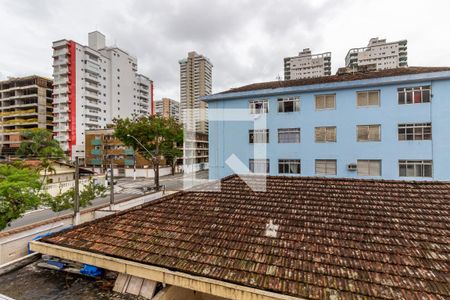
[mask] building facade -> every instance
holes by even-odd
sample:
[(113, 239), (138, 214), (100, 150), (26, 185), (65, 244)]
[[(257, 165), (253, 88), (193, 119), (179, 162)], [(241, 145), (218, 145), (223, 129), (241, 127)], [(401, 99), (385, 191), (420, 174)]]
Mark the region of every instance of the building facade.
[(189, 52), (187, 58), (179, 61), (180, 69), (180, 104), (182, 121), (186, 130), (206, 133), (208, 132), (207, 109), (207, 104), (199, 99), (202, 97), (211, 94), (212, 90), (212, 65), (208, 58), (195, 52)]
[(160, 100), (158, 100), (154, 102), (154, 113), (159, 116), (166, 118), (170, 117), (174, 119), (178, 122), (180, 122), (180, 103), (172, 99), (168, 98), (163, 98)]
[(286, 80), (306, 78), (311, 78), (331, 75), (331, 52), (327, 52), (318, 54), (312, 54), (310, 48), (306, 48), (297, 56), (284, 58), (284, 79)]
[[(201, 98), (211, 94), (212, 90), (212, 63), (206, 57), (195, 52), (189, 52), (187, 58), (179, 61), (180, 67), (180, 113), (184, 128), (185, 133), (184, 158), (184, 172), (193, 172), (203, 169), (207, 169), (208, 163), (207, 151), (205, 158), (204, 151), (195, 150), (198, 144), (207, 148), (208, 138), (208, 128), (207, 103), (201, 100)], [(196, 154), (201, 152), (201, 156)]]
[(407, 40), (403, 40), (395, 42), (386, 42), (386, 39), (372, 38), (368, 43), (367, 47), (355, 48), (350, 49), (347, 54), (345, 60), (346, 67), (355, 68), (353, 67), (372, 65), (378, 70), (402, 67), (407, 67)]
[(38, 76), (27, 76), (29, 77), (13, 78), (4, 81), (0, 81), (0, 147), (2, 155), (14, 155), (20, 145), (22, 138), (21, 134), (25, 131), (39, 128), (53, 130), (53, 117), (52, 80)]
[(107, 47), (105, 43), (105, 36), (101, 33), (96, 31), (89, 33), (89, 42), (87, 46), (75, 42), (71, 40), (61, 40), (53, 42), (53, 65), (54, 87), (55, 139), (59, 141), (62, 148), (72, 156), (84, 157), (84, 143), (86, 130), (105, 128), (115, 118), (131, 117), (135, 115), (148, 115), (152, 113), (153, 105), (153, 82), (145, 76), (137, 73), (137, 59), (118, 47)]
[(90, 130), (86, 131), (86, 166), (97, 168), (104, 170), (108, 168), (112, 161), (114, 167), (119, 169), (119, 171), (126, 168), (146, 168), (150, 168), (153, 164), (131, 148), (126, 146), (118, 139), (114, 135), (114, 129), (109, 128), (107, 129)]
[(448, 98), (450, 91), (450, 68), (398, 68), (387, 70), (330, 76), (313, 81), (303, 80), (253, 84), (204, 98), (209, 104), (209, 179), (221, 178), (234, 173), (264, 173), (272, 175), (297, 175), (419, 180), (450, 180), (450, 141), (448, 132), (450, 109)]

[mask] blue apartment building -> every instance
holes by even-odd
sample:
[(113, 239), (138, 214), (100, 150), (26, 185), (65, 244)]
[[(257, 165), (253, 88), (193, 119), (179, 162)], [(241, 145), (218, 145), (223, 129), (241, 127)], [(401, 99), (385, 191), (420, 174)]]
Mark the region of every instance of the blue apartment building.
[(258, 83), (207, 96), (202, 99), (208, 103), (209, 133), (209, 175), (211, 179), (219, 179), (234, 173), (240, 173), (236, 165), (245, 172), (275, 175), (324, 176), (405, 180), (450, 180), (450, 68), (436, 67), (409, 67), (403, 68), (366, 72), (349, 73), (316, 78)]

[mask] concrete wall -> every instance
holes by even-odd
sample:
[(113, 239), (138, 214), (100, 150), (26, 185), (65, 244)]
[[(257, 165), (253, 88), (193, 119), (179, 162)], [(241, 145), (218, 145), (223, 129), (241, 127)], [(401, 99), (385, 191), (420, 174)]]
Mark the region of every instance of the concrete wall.
[[(270, 162), (270, 175), (278, 175), (278, 159), (301, 159), (301, 175), (315, 176), (315, 159), (337, 159), (337, 177), (358, 177), (357, 172), (347, 171), (347, 165), (354, 163), (359, 159), (367, 159), (382, 160), (381, 176), (375, 178), (411, 180), (450, 180), (450, 141), (448, 135), (450, 108), (450, 80), (431, 80), (423, 74), (408, 76), (409, 82), (396, 82), (392, 79), (367, 80), (359, 87), (352, 87), (349, 82), (330, 84), (328, 90), (321, 85), (313, 92), (311, 86), (304, 88), (305, 92), (294, 92), (294, 88), (287, 88), (277, 94), (272, 90), (247, 92), (244, 96), (222, 100), (209, 101), (210, 116), (213, 111), (215, 116), (221, 115), (223, 122), (210, 117), (209, 134), (209, 179), (217, 179), (234, 173), (225, 161), (234, 153), (247, 168), (250, 158), (255, 158), (254, 150), (265, 151)], [(249, 100), (267, 99), (269, 103), (269, 113), (265, 115), (270, 136), (270, 144), (250, 144), (248, 135), (254, 124), (254, 120), (248, 109)], [(433, 140), (413, 141), (398, 141), (398, 123), (424, 123), (432, 122)], [(418, 86), (431, 84), (433, 97), (430, 103), (398, 105), (397, 88)], [(413, 177), (399, 177), (399, 160), (433, 160), (433, 178)], [(381, 124), (381, 142), (357, 142), (356, 133), (356, 125)], [(356, 92), (365, 90), (380, 90), (380, 106), (370, 107), (357, 107), (356, 102), (357, 97)], [(337, 126), (337, 143), (315, 143), (314, 130), (316, 126)], [(277, 128), (297, 128), (301, 128), (301, 141), (297, 144), (279, 144), (277, 138)], [(277, 113), (277, 99), (283, 96), (300, 96), (300, 112)], [(336, 110), (315, 111), (315, 94), (336, 93)], [(236, 110), (245, 113), (248, 121), (236, 121)], [(304, 87), (294, 87), (298, 90)]]
[[(76, 181), (73, 180), (69, 181), (64, 181), (56, 183), (48, 184), (46, 186), (46, 190), (51, 196), (55, 196), (65, 192), (74, 187), (75, 186), (75, 182)], [(102, 185), (106, 184), (105, 183), (105, 178), (104, 174), (99, 176), (95, 176), (93, 177), (94, 183)], [(89, 183), (89, 179), (84, 178), (86, 179), (80, 179), (79, 183), (81, 192), (83, 190), (85, 186)]]
[(179, 299), (188, 300), (226, 300), (226, 298), (219, 297), (192, 290), (179, 287), (175, 286), (168, 286), (155, 295), (152, 300), (181, 300)]

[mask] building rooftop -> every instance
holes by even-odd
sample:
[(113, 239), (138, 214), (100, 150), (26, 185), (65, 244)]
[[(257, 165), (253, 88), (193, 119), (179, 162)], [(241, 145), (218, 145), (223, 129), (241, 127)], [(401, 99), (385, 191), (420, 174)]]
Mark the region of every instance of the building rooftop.
[(359, 72), (337, 75), (290, 80), (264, 82), (251, 84), (236, 88), (231, 89), (218, 94), (223, 94), (258, 90), (271, 89), (310, 85), (332, 83), (336, 82), (353, 81), (397, 76), (406, 75), (412, 75), (416, 74), (437, 72), (450, 71), (450, 67), (401, 67), (403, 68), (389, 69), (366, 72)]
[[(69, 249), (75, 249), (140, 263), (274, 293), (312, 299), (324, 299), (333, 296), (344, 299), (354, 299), (358, 297), (397, 299), (442, 299), (450, 297), (449, 259), (450, 249), (450, 182), (417, 182), (306, 177), (266, 177), (266, 192), (254, 192), (236, 174), (222, 180), (220, 191), (183, 191), (157, 200), (141, 207), (106, 217), (45, 238), (41, 242)], [(262, 183), (262, 177), (251, 177), (254, 181)]]

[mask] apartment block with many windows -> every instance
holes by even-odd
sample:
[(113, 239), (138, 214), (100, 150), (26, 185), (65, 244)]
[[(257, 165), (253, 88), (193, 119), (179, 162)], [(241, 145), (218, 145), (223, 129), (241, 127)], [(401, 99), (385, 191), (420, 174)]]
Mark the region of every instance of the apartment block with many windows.
[(166, 118), (170, 117), (174, 119), (178, 122), (180, 122), (180, 103), (172, 99), (168, 98), (163, 98), (160, 100), (158, 100), (154, 102), (154, 113), (159, 116)]
[(222, 178), (233, 173), (245, 172), (275, 175), (326, 176), (365, 178), (429, 180), (450, 180), (450, 141), (449, 137), (450, 103), (447, 98), (450, 92), (450, 68), (418, 67), (393, 69), (328, 76), (324, 78), (276, 82), (256, 83), (205, 97), (209, 107), (209, 166), (210, 178)]
[(104, 128), (115, 118), (131, 117), (135, 115), (148, 115), (153, 113), (153, 82), (146, 76), (137, 73), (137, 59), (118, 47), (107, 47), (105, 41), (105, 36), (101, 33), (97, 31), (89, 33), (89, 42), (87, 46), (75, 42), (71, 40), (61, 40), (53, 42), (54, 111), (55, 115), (55, 138), (64, 150), (72, 156), (84, 157), (85, 143), (85, 131)]
[(345, 60), (346, 67), (352, 69), (356, 69), (359, 67), (370, 66), (377, 70), (397, 68), (407, 66), (407, 40), (402, 40), (394, 42), (386, 42), (386, 39), (372, 38), (366, 47), (354, 48), (350, 49), (347, 54)]
[(297, 56), (284, 58), (284, 79), (286, 80), (318, 77), (331, 75), (331, 52), (327, 52), (318, 54), (312, 54), (310, 49), (306, 48)]
[(31, 76), (16, 78), (11, 78), (0, 82), (0, 151), (2, 155), (15, 155), (23, 138), (22, 133), (28, 131), (39, 128), (53, 131), (53, 106), (52, 91), (53, 89), (51, 80), (43, 77), (33, 75)]

